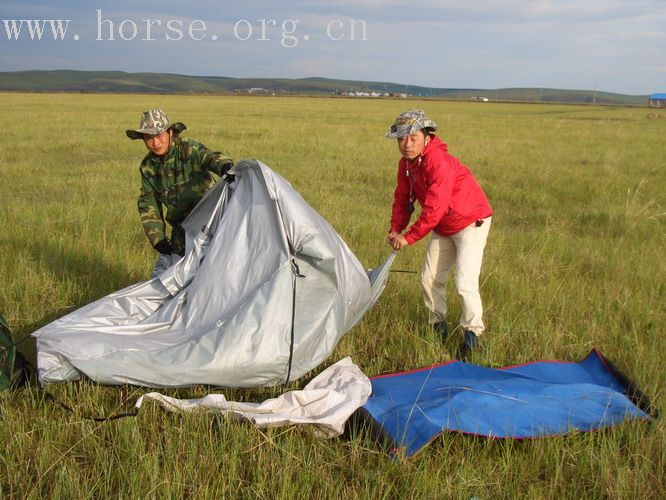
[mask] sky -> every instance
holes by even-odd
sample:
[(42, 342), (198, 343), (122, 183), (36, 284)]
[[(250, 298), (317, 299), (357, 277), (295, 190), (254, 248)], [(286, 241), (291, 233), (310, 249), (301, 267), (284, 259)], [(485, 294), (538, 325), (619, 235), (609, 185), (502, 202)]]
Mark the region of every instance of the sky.
[[(388, 82), (443, 88), (484, 88), (531, 87), (594, 90), (640, 95), (666, 91), (666, 0), (432, 0), (407, 2), (394, 0), (260, 1), (193, 0), (93, 1), (2, 0), (0, 7), (0, 71), (64, 69), (171, 73), (214, 76), (288, 78), (321, 77), (347, 80)], [(44, 27), (40, 39), (38, 29)]]

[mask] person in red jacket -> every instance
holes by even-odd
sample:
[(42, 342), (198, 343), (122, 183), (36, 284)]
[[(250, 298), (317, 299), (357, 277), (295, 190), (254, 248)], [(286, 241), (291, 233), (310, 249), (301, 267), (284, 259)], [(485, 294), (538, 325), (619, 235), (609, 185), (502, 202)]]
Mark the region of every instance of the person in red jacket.
[[(447, 146), (433, 132), (439, 127), (421, 110), (415, 109), (400, 114), (385, 135), (396, 139), (402, 157), (399, 162), (389, 233), (387, 241), (397, 252), (431, 234), (421, 275), (424, 300), (434, 330), (445, 340), (448, 334), (446, 319), (446, 283), (450, 270), (455, 267), (454, 282), (462, 301), (462, 312), (460, 322), (463, 332), (463, 339), (457, 355), (464, 360), (477, 345), (477, 339), (484, 331), (482, 300), (479, 291), (479, 280), (484, 250), (492, 219), (493, 211), (483, 191), (468, 168), (448, 152)], [(415, 222), (403, 233), (410, 221), (416, 201), (422, 209)]]

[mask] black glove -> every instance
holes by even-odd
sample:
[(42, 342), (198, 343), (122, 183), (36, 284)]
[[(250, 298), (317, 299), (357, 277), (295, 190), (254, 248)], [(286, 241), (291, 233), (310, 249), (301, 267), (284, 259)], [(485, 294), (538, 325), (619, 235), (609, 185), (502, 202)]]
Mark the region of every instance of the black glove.
[(173, 253), (173, 249), (168, 239), (163, 239), (158, 242), (158, 243), (154, 245), (154, 249), (160, 253), (161, 254), (169, 255)]
[(227, 161), (229, 162), (224, 163), (221, 170), (222, 172), (221, 178), (226, 181), (230, 183), (234, 181), (235, 180), (235, 176), (234, 175), (229, 173), (229, 169), (230, 171), (234, 166), (234, 164), (232, 160)]

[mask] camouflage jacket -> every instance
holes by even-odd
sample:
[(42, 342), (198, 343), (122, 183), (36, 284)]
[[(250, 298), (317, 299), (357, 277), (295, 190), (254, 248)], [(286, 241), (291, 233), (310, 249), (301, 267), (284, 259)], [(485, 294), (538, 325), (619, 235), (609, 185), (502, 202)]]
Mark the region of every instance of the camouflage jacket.
[(171, 243), (175, 252), (180, 254), (184, 253), (184, 233), (180, 225), (198, 202), (215, 182), (211, 172), (221, 176), (227, 171), (232, 160), (218, 152), (212, 152), (202, 144), (191, 139), (176, 137), (168, 153), (161, 158), (149, 152), (143, 160), (139, 168), (141, 175), (141, 189), (138, 201), (138, 208), (144, 230), (152, 247), (167, 236), (165, 220), (172, 226)]

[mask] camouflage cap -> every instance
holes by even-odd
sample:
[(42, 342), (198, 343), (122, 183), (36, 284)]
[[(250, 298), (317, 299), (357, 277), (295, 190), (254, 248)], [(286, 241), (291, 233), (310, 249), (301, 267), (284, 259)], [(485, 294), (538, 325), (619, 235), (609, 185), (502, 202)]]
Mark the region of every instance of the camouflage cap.
[(436, 130), (438, 127), (436, 123), (427, 117), (424, 111), (419, 109), (413, 109), (400, 114), (388, 130), (386, 134), (386, 138), (399, 138), (409, 135), (425, 128)]
[(170, 124), (167, 115), (160, 109), (151, 109), (142, 113), (139, 128), (134, 130), (130, 129), (126, 131), (126, 135), (131, 139), (142, 139), (146, 135), (157, 135), (167, 130), (172, 129), (177, 133), (179, 133), (186, 129), (186, 126), (180, 122)]

